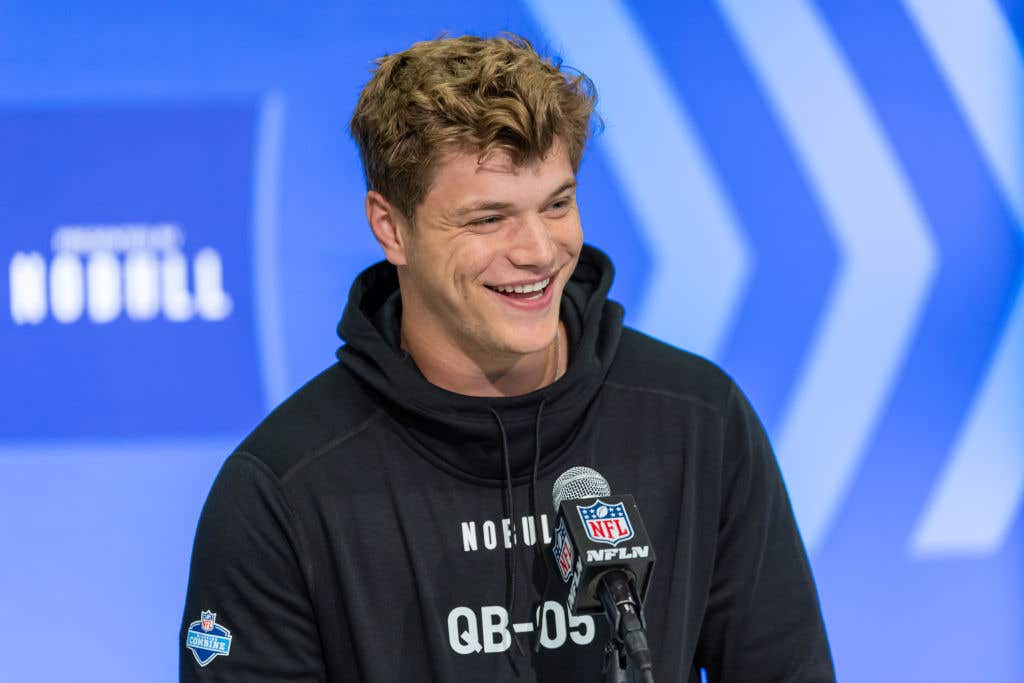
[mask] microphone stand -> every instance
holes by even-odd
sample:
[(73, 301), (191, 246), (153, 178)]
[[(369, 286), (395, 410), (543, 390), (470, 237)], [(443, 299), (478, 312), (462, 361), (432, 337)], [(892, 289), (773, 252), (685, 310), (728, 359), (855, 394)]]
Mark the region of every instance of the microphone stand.
[(645, 635), (646, 623), (643, 614), (640, 600), (631, 577), (627, 578), (622, 572), (609, 572), (601, 577), (600, 581), (605, 589), (598, 592), (610, 624), (610, 637), (605, 649), (604, 675), (606, 683), (627, 683), (627, 668), (629, 661), (633, 659), (638, 680), (653, 683), (651, 653)]
[(618, 637), (613, 635), (607, 644), (605, 650), (605, 660), (603, 670), (605, 683), (628, 683), (627, 670), (627, 656), (622, 642)]

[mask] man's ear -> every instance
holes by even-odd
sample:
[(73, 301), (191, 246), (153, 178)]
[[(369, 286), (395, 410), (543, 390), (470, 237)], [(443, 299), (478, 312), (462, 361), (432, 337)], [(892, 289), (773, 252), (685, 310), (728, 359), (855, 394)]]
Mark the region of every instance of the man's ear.
[(406, 251), (408, 230), (408, 224), (400, 212), (380, 193), (372, 190), (367, 192), (365, 203), (365, 208), (368, 222), (376, 239), (381, 246), (388, 261), (397, 266), (406, 265), (407, 261)]

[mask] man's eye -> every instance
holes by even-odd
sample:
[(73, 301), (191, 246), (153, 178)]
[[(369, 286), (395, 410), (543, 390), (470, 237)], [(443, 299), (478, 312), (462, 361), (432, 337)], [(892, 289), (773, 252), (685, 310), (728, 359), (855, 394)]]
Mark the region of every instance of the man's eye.
[(487, 225), (494, 224), (502, 220), (503, 216), (489, 216), (484, 218), (478, 219), (471, 222), (471, 225)]
[(564, 198), (557, 201), (550, 205), (550, 208), (554, 210), (560, 210), (568, 208), (570, 203), (570, 198)]

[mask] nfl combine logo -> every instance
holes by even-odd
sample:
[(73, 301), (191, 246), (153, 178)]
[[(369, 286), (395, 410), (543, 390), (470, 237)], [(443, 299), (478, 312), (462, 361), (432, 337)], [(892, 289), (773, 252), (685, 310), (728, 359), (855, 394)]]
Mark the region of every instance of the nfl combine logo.
[(589, 539), (595, 542), (608, 544), (614, 546), (634, 537), (634, 531), (623, 503), (608, 504), (598, 500), (588, 506), (576, 506)]
[(202, 610), (200, 619), (191, 623), (187, 632), (185, 647), (191, 651), (198, 664), (203, 668), (218, 656), (229, 656), (232, 637), (230, 631), (222, 625), (216, 624), (216, 613), (206, 610)]

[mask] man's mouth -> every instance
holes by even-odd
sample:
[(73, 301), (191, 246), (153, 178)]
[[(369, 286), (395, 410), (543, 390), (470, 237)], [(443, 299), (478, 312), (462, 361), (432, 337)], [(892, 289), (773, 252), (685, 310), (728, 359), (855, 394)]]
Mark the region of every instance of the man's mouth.
[(553, 279), (549, 277), (537, 282), (528, 284), (505, 286), (486, 286), (490, 289), (510, 298), (524, 300), (538, 299), (544, 295), (547, 288)]

